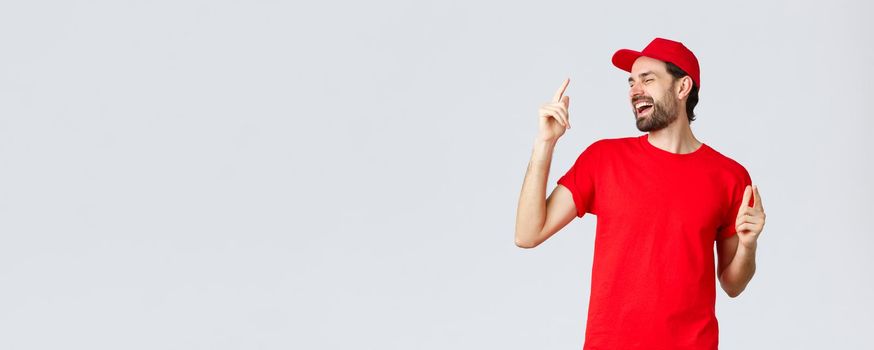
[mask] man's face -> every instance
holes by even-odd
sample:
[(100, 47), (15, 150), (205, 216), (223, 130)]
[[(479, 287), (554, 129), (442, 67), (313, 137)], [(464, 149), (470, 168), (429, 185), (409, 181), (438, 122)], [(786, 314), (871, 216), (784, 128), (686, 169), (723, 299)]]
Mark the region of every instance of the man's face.
[(647, 57), (640, 57), (634, 62), (629, 79), (630, 91), (629, 97), (638, 129), (644, 132), (656, 131), (665, 128), (678, 118), (678, 111), (679, 101), (674, 93), (674, 78), (667, 72), (665, 62)]

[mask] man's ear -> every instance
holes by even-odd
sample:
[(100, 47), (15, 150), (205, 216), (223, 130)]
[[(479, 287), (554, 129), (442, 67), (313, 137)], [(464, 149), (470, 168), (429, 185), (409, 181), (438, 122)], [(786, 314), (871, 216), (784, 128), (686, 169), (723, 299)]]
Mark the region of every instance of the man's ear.
[(686, 99), (691, 92), (693, 86), (693, 82), (691, 78), (687, 75), (679, 79), (678, 90), (676, 91), (678, 99)]

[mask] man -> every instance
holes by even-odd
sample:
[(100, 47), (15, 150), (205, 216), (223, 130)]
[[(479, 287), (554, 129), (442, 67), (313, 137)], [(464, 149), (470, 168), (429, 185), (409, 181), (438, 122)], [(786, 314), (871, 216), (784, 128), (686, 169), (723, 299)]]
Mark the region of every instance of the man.
[[(616, 51), (612, 60), (615, 66), (630, 73), (629, 100), (638, 130), (647, 133), (640, 136), (598, 140), (586, 148), (561, 178), (548, 198), (544, 198), (552, 154), (557, 141), (569, 127), (569, 96), (562, 96), (570, 80), (565, 80), (551, 101), (539, 109), (539, 132), (524, 181), (517, 212), (515, 242), (518, 247), (534, 248), (577, 217), (590, 213), (597, 216), (592, 281), (585, 336), (584, 349), (718, 349), (718, 326), (715, 314), (715, 278), (732, 299), (743, 291), (754, 274), (757, 241), (766, 220), (760, 195), (743, 166), (696, 139), (690, 128), (701, 84), (697, 57), (680, 42), (657, 38), (640, 52), (624, 49)], [(715, 240), (719, 266), (714, 261), (713, 246)]]

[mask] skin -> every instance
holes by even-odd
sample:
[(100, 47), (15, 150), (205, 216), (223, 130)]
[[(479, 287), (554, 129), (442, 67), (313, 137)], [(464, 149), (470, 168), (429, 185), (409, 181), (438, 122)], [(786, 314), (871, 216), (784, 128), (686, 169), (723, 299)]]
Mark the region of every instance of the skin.
[(542, 105), (539, 110), (539, 131), (535, 139), (532, 153), (523, 183), (517, 210), (515, 233), (515, 244), (522, 248), (534, 248), (565, 226), (576, 216), (576, 209), (570, 191), (563, 186), (555, 187), (549, 197), (544, 200), (544, 195), (553, 152), (557, 141), (570, 127), (568, 110), (570, 97), (562, 95), (570, 82), (567, 78), (555, 93), (552, 100)]
[[(690, 77), (686, 76), (675, 81), (673, 77), (668, 73), (663, 61), (645, 57), (641, 57), (633, 64), (629, 81), (629, 101), (635, 117), (636, 124), (640, 130), (649, 132), (648, 140), (655, 146), (673, 153), (684, 154), (693, 152), (701, 146), (701, 142), (697, 140), (693, 134), (685, 112), (685, 104), (693, 83)], [(672, 114), (667, 117), (669, 124), (662, 126), (657, 126), (651, 130), (640, 127), (644, 125), (656, 124), (653, 110), (639, 115), (634, 108), (634, 103), (637, 99), (654, 101), (664, 109), (673, 103), (676, 107), (669, 110)], [(673, 100), (669, 102), (665, 100)]]
[[(576, 217), (576, 208), (570, 191), (562, 185), (556, 185), (549, 196), (544, 198), (552, 156), (557, 141), (570, 128), (568, 108), (570, 97), (563, 95), (569, 83), (567, 78), (548, 102), (541, 105), (538, 111), (539, 129), (524, 180), (517, 209), (515, 243), (520, 248), (534, 248), (563, 228)], [(684, 154), (693, 152), (701, 146), (701, 142), (694, 137), (685, 111), (686, 100), (694, 83), (688, 75), (676, 80), (668, 73), (664, 61), (642, 57), (634, 62), (629, 79), (629, 100), (638, 130), (649, 132), (648, 141), (656, 147), (673, 153)], [(718, 260), (717, 272), (721, 288), (733, 299), (745, 289), (755, 272), (755, 255), (758, 240), (765, 222), (765, 215), (757, 185), (746, 186), (741, 206), (738, 210), (735, 225), (738, 234), (716, 241)], [(640, 101), (653, 102), (654, 107), (639, 114), (633, 104)], [(755, 201), (752, 207), (748, 205), (751, 195)]]

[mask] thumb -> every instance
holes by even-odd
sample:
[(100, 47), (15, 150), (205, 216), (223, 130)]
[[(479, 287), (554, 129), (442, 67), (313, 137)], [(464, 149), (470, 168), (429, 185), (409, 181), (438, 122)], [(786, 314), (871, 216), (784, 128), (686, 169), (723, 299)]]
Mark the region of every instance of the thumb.
[(561, 101), (565, 106), (565, 108), (568, 108), (569, 106), (569, 96), (563, 96)]
[(749, 202), (751, 195), (751, 186), (747, 185), (744, 190), (743, 197), (742, 196), (741, 206), (738, 210), (737, 218), (739, 219), (742, 215), (743, 216), (746, 210), (745, 209), (749, 207)]

